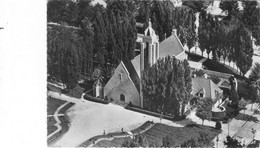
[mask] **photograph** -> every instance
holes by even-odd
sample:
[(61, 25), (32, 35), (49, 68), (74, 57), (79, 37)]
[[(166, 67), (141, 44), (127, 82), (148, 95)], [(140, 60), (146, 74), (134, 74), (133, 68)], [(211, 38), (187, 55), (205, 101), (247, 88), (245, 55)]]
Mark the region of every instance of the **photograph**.
[(46, 35), (46, 76), (45, 80), (46, 90), (46, 111), (43, 115), (46, 120), (46, 147), (212, 147), (216, 148), (235, 147), (260, 147), (260, 13), (260, 0), (241, 1), (233, 0), (191, 0), (64, 0), (46, 0)]

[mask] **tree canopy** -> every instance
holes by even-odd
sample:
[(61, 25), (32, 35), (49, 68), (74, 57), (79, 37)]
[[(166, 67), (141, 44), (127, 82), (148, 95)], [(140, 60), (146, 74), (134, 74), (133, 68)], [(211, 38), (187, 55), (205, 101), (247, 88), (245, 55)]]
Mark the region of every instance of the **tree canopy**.
[(202, 98), (204, 99), (200, 99), (198, 102), (196, 111), (196, 115), (200, 118), (202, 119), (202, 125), (204, 121), (205, 120), (211, 120), (212, 116), (212, 111), (211, 113), (213, 102), (211, 98)]
[(156, 112), (162, 112), (176, 116), (184, 115), (184, 104), (188, 102), (190, 98), (191, 88), (191, 76), (188, 65), (187, 61), (182, 62), (172, 57), (169, 56), (158, 60), (156, 64), (149, 68), (144, 70), (143, 73), (142, 81), (144, 97), (145, 107), (149, 110)]

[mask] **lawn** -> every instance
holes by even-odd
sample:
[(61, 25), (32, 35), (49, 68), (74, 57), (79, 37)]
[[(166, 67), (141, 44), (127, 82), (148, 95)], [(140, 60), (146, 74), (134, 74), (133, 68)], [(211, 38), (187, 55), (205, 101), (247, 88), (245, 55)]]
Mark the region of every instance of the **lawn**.
[(67, 104), (67, 105), (60, 109), (59, 114), (65, 114), (67, 110), (73, 106), (74, 105), (76, 104), (71, 102)]
[(127, 138), (116, 138), (111, 141), (107, 140), (106, 140), (101, 141), (97, 143), (92, 147), (121, 147), (122, 143), (126, 140), (131, 140), (131, 138), (129, 137), (125, 137)]
[[(161, 146), (163, 137), (169, 136), (173, 141), (175, 144), (175, 146), (178, 146), (189, 140), (200, 136), (200, 134), (206, 134), (208, 139), (208, 140), (212, 141), (221, 131), (207, 126), (198, 125), (194, 124), (190, 124), (189, 126), (183, 127), (175, 127), (157, 123), (149, 130), (141, 134), (145, 137), (149, 144), (155, 145), (157, 147)], [(110, 141), (105, 140), (103, 141), (98, 142), (95, 146), (105, 147), (109, 146), (116, 147), (120, 147), (121, 145), (128, 138), (115, 138), (114, 140)]]
[[(69, 126), (70, 122), (69, 119), (66, 114), (64, 116), (60, 116), (58, 117), (61, 122), (60, 124), (62, 128), (60, 132), (59, 130), (59, 132), (55, 134), (47, 140), (48, 145), (52, 144), (53, 143), (62, 137), (62, 135), (63, 135), (69, 130)], [(68, 104), (64, 107), (61, 109), (65, 109), (61, 112), (64, 113), (68, 110), (68, 109), (74, 105), (74, 103), (70, 103)], [(48, 125), (48, 131), (49, 129), (49, 123)], [(48, 118), (50, 118), (49, 116)], [(51, 126), (50, 128), (52, 128)]]
[(54, 125), (56, 122), (55, 118), (52, 116), (51, 117), (47, 117), (47, 135), (48, 135), (52, 133), (56, 130), (57, 130), (57, 127)]
[(65, 94), (69, 96), (76, 97), (74, 98), (79, 98), (80, 99), (82, 95), (83, 91), (84, 93), (84, 88), (83, 88), (78, 85), (76, 86), (72, 89), (71, 89), (64, 93)]
[(47, 115), (53, 115), (59, 106), (60, 106), (66, 102), (66, 101), (61, 100), (49, 97), (47, 97)]

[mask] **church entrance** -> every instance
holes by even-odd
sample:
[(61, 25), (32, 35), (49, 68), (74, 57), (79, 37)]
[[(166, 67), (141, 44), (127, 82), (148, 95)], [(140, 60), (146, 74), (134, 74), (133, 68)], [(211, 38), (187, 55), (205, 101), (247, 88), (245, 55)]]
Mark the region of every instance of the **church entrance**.
[(121, 94), (120, 96), (120, 100), (123, 101), (125, 101), (125, 95)]

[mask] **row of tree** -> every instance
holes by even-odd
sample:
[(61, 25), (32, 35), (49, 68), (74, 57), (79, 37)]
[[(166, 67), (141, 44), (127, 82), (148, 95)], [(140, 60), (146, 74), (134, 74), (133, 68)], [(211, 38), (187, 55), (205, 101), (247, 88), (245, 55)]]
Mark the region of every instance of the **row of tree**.
[(169, 56), (158, 60), (156, 64), (149, 68), (144, 70), (142, 80), (144, 99), (145, 108), (152, 111), (160, 113), (168, 114), (176, 116), (180, 116), (184, 115), (184, 109), (190, 98), (192, 88), (191, 83), (191, 77), (190, 68), (188, 63), (185, 59), (183, 62), (178, 60), (173, 57)]
[(253, 39), (256, 39), (255, 43), (260, 45), (260, 38), (259, 34), (260, 30), (260, 8), (257, 9), (257, 1), (242, 1), (244, 11), (239, 11), (238, 1), (221, 1), (220, 7), (223, 11), (227, 11), (227, 15), (224, 19), (220, 19), (219, 16), (214, 16), (207, 13), (205, 9), (200, 11), (199, 23), (198, 34), (198, 39), (199, 46), (202, 52), (206, 50), (208, 54), (212, 51), (213, 59), (220, 60), (221, 56), (224, 60), (228, 59), (229, 63), (232, 61), (236, 63), (243, 75), (249, 70), (252, 65), (253, 47)]

